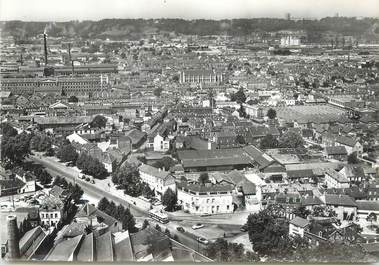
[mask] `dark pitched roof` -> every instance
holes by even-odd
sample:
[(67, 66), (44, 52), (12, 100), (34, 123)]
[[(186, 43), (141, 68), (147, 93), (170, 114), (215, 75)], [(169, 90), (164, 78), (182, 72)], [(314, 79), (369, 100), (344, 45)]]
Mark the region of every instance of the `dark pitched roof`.
[(357, 205), (355, 201), (351, 197), (347, 195), (343, 195), (325, 194), (325, 204), (330, 205), (335, 205), (353, 207), (357, 207)]
[(303, 228), (309, 225), (311, 223), (308, 220), (297, 216), (298, 217), (296, 217), (289, 222), (289, 223), (299, 227), (302, 227)]
[(327, 155), (347, 155), (347, 152), (345, 146), (328, 146), (324, 148), (326, 149), (325, 150)]
[(112, 235), (110, 231), (109, 231), (104, 234), (96, 238), (96, 260), (99, 262), (110, 262), (114, 261), (113, 244)]

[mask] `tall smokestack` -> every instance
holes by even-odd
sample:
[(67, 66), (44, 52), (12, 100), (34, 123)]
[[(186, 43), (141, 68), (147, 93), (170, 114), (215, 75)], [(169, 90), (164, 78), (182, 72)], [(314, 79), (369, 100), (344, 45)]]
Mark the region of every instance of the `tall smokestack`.
[(68, 52), (69, 60), (71, 63), (71, 43), (68, 43)]
[(47, 34), (45, 33), (43, 34), (44, 40), (44, 52), (45, 66), (48, 64), (47, 49)]
[(7, 258), (10, 260), (16, 260), (20, 258), (19, 237), (17, 222), (17, 217), (12, 215), (8, 216), (7, 217), (7, 226), (8, 246), (8, 251)]

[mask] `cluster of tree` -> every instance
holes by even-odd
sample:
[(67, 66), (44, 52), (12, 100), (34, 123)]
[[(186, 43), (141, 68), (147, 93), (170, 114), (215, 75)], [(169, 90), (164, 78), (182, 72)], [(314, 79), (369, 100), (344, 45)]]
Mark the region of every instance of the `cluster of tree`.
[(136, 231), (135, 222), (134, 216), (131, 214), (129, 208), (126, 208), (120, 204), (116, 205), (113, 201), (109, 201), (108, 199), (104, 197), (99, 201), (98, 205), (98, 209), (113, 217), (121, 222), (122, 222), (122, 229), (128, 230), (130, 232), (134, 232)]
[(8, 123), (6, 122), (0, 124), (1, 132), (4, 138), (5, 137), (13, 137), (17, 135), (18, 133), (16, 129)]
[(260, 255), (282, 256), (287, 254), (291, 249), (290, 239), (288, 235), (288, 229), (289, 227), (288, 222), (279, 215), (280, 210), (278, 206), (274, 205), (271, 205), (257, 213), (251, 214), (248, 216), (247, 225), (249, 238), (253, 246), (253, 250)]
[(218, 238), (215, 242), (211, 243), (206, 247), (205, 252), (206, 256), (217, 262), (259, 262), (260, 260), (257, 255), (250, 251), (245, 251), (244, 246), (241, 244), (228, 242), (228, 241), (222, 238)]
[(357, 156), (357, 152), (352, 152), (354, 153), (349, 154), (347, 158), (348, 165), (349, 164), (358, 164), (359, 162), (359, 160)]
[(167, 171), (173, 166), (176, 164), (174, 160), (170, 157), (166, 156), (153, 163), (152, 166), (158, 168), (163, 169)]
[(56, 176), (54, 179), (53, 184), (51, 185), (56, 186), (54, 185), (62, 187), (64, 189), (68, 190), (69, 193), (72, 200), (76, 203), (78, 203), (80, 200), (84, 192), (83, 191), (81, 187), (77, 184), (68, 183), (65, 179), (59, 176)]
[(31, 139), (30, 144), (30, 148), (33, 150), (40, 152), (44, 152), (49, 150), (52, 149), (52, 141), (50, 137), (46, 135), (34, 135)]
[(27, 157), (30, 153), (30, 142), (32, 135), (25, 132), (18, 134), (15, 130), (5, 126), (5, 129), (3, 126), (3, 136), (1, 142), (1, 159), (5, 164), (7, 168), (11, 168), (21, 164), (25, 157)]
[(59, 147), (56, 153), (56, 156), (63, 162), (71, 162), (76, 163), (77, 157), (78, 159), (78, 154), (73, 146), (69, 143), (64, 142), (60, 147)]
[(241, 88), (235, 93), (231, 94), (231, 101), (233, 101), (242, 104), (240, 103), (245, 103), (246, 99), (246, 96), (243, 90), (243, 88)]
[[(357, 263), (368, 262), (372, 261), (372, 256), (365, 253), (359, 245), (349, 245), (342, 243), (320, 242), (318, 246), (311, 246), (309, 242), (302, 238), (298, 237), (291, 240), (292, 249), (283, 257), (279, 257), (281, 262), (287, 262), (316, 263), (321, 263), (325, 262), (336, 263)], [(274, 262), (278, 262), (278, 257), (272, 257), (270, 261)]]
[(266, 136), (262, 138), (260, 144), (260, 148), (264, 149), (277, 148), (304, 148), (304, 143), (305, 143), (301, 135), (293, 131), (287, 131), (278, 139), (272, 135), (271, 134), (267, 134)]
[(150, 189), (150, 188), (146, 183), (142, 182), (139, 173), (138, 169), (135, 165), (129, 164), (124, 165), (126, 166), (121, 167), (115, 172), (113, 173), (112, 178), (112, 182), (117, 185), (117, 189), (124, 189), (124, 193), (134, 197), (143, 196), (147, 198), (151, 198), (154, 197), (154, 191)]
[(108, 176), (108, 172), (107, 171), (103, 164), (97, 159), (90, 156), (85, 153), (82, 152), (78, 157), (76, 161), (76, 166), (80, 169), (81, 169), (84, 174), (87, 174), (92, 176), (95, 178), (100, 179), (104, 179)]
[(267, 111), (267, 115), (270, 120), (271, 118), (271, 120), (276, 118), (277, 114), (275, 110), (271, 108)]
[(90, 126), (93, 128), (105, 128), (106, 126), (107, 120), (104, 116), (100, 115), (96, 115), (92, 121), (90, 122)]
[(36, 177), (36, 178), (42, 185), (46, 185), (51, 183), (52, 179), (52, 177), (46, 170), (41, 168), (42, 167), (38, 167), (34, 169), (34, 172), (33, 172)]
[(164, 192), (164, 193), (162, 196), (162, 203), (165, 207), (165, 210), (168, 211), (174, 211), (177, 203), (177, 196), (175, 192), (169, 188)]

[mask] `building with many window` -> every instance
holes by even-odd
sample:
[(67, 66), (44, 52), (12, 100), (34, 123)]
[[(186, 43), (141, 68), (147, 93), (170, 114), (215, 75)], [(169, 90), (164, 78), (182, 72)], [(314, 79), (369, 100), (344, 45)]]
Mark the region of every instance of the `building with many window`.
[(207, 214), (230, 213), (234, 212), (233, 196), (234, 186), (230, 184), (215, 184), (207, 183), (203, 185), (196, 183), (190, 184), (186, 182), (182, 182), (177, 184), (177, 193), (178, 203), (183, 206), (183, 210), (188, 212), (192, 214), (200, 214), (198, 215)]
[(174, 191), (175, 193), (176, 187), (175, 181), (173, 177), (169, 172), (150, 166), (151, 165), (142, 164), (139, 168), (140, 177), (142, 181), (148, 184), (150, 188), (154, 191), (156, 195), (163, 195), (169, 187), (172, 191)]

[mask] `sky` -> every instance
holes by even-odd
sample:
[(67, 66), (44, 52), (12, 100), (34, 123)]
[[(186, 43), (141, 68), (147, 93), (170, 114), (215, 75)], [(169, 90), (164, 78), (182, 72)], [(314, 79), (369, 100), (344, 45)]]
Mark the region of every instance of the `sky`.
[(337, 13), (341, 16), (355, 17), (379, 17), (379, 0), (0, 0), (0, 20), (48, 21), (89, 20), (98, 20), (106, 18), (173, 18), (196, 19), (200, 18), (209, 19), (269, 17), (275, 17), (284, 18), (286, 13), (290, 13), (292, 17), (319, 18), (333, 16)]

